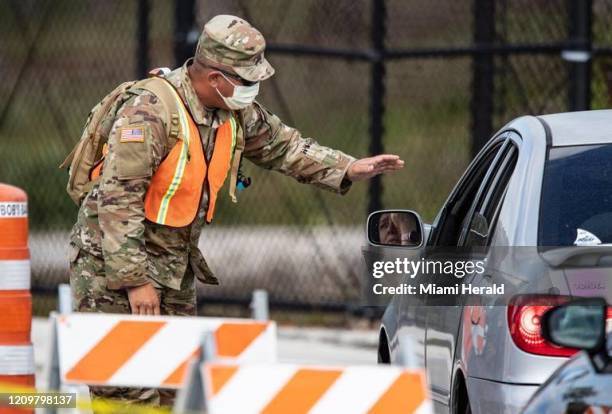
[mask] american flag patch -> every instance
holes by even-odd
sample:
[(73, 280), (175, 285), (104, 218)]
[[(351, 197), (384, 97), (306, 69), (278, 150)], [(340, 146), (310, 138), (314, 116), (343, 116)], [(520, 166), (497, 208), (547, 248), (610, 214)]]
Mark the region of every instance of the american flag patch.
[(131, 142), (144, 142), (144, 127), (140, 126), (141, 127), (136, 127), (130, 126), (132, 127), (126, 127), (121, 129), (120, 134), (120, 142), (124, 143)]

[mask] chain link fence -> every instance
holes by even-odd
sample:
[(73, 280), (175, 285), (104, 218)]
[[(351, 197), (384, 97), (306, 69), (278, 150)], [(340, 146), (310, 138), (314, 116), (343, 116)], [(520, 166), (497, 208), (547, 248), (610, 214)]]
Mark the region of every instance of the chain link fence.
[[(244, 16), (263, 32), (269, 44), (268, 57), (278, 73), (263, 85), (260, 101), (285, 121), (321, 143), (360, 157), (381, 146), (387, 151), (401, 155), (407, 168), (372, 185), (358, 183), (344, 198), (296, 183), (289, 178), (245, 165), (255, 184), (243, 193), (239, 205), (221, 199), (215, 225), (204, 230), (200, 246), (223, 284), (219, 287), (200, 287), (202, 301), (245, 302), (254, 288), (268, 289), (273, 305), (343, 308), (357, 297), (364, 223), (369, 206), (417, 209), (427, 221), (432, 219), (478, 147), (496, 129), (517, 116), (574, 109), (576, 82), (588, 81), (588, 101), (593, 108), (609, 107), (612, 75), (612, 34), (608, 22), (612, 14), (612, 0), (584, 1), (592, 11), (588, 25), (590, 37), (576, 29), (571, 0), (437, 0), (424, 2), (415, 0), (248, 0), (82, 0), (6, 0), (0, 3), (0, 68), (4, 78), (0, 86), (0, 181), (23, 187), (29, 193), (34, 293), (54, 292), (57, 284), (67, 280), (67, 234), (75, 219), (77, 210), (64, 192), (67, 175), (57, 167), (79, 137), (88, 111), (118, 83), (141, 76), (144, 67), (177, 66), (177, 51), (190, 52), (204, 23), (218, 13)], [(593, 50), (592, 59), (582, 63), (562, 58), (563, 50)]]

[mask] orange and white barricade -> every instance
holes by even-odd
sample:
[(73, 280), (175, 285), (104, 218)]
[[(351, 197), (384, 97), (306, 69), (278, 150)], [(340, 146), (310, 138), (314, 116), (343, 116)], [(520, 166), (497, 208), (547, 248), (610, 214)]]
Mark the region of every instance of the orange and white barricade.
[(91, 313), (51, 314), (53, 329), (52, 334), (55, 338), (51, 348), (49, 386), (86, 384), (91, 385), (180, 389), (189, 362), (201, 352), (203, 336), (208, 333), (214, 335), (217, 355), (221, 358), (238, 361), (276, 362), (276, 326), (274, 322), (259, 322), (247, 319), (199, 317), (146, 316)]
[(241, 364), (222, 362), (206, 362), (201, 366), (207, 412), (211, 414), (254, 413), (336, 414), (371, 413), (400, 413), (432, 414), (433, 409), (427, 393), (425, 377), (423, 371), (385, 365), (334, 367), (301, 366), (292, 364)]
[[(34, 387), (35, 380), (34, 376), (35, 370), (33, 349), (31, 341), (32, 301), (30, 290), (30, 258), (28, 244), (27, 194), (19, 188), (0, 183), (0, 384), (22, 387)], [(0, 407), (0, 413), (26, 412)]]

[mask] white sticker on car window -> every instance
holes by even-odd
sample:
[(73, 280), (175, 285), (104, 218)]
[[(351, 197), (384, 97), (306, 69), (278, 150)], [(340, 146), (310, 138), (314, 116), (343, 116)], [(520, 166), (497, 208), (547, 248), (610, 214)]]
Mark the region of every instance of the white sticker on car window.
[(600, 239), (589, 231), (577, 227), (577, 236), (574, 242), (574, 245), (579, 246), (590, 246), (601, 245), (602, 243)]

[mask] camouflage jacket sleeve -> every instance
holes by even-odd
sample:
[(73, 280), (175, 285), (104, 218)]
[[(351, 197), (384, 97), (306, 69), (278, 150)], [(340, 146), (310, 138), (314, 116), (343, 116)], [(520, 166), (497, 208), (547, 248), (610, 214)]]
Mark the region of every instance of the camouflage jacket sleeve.
[(164, 111), (162, 103), (152, 94), (143, 90), (139, 95), (131, 96), (118, 111), (108, 139), (108, 153), (104, 163), (103, 173), (99, 187), (98, 209), (99, 221), (102, 232), (102, 245), (108, 289), (119, 289), (141, 285), (147, 282), (147, 256), (144, 239), (144, 197), (149, 186), (152, 175), (161, 161), (165, 150), (164, 145), (165, 140)]
[(355, 159), (338, 150), (319, 145), (316, 141), (311, 138), (302, 137), (299, 131), (282, 123), (280, 119), (256, 102), (243, 111), (245, 130), (245, 147), (244, 154), (249, 160), (262, 167), (278, 171), (293, 178), (302, 183), (313, 184), (320, 187), (343, 194), (349, 190), (351, 183), (345, 176), (349, 166)]

